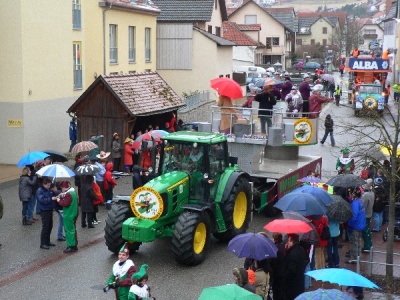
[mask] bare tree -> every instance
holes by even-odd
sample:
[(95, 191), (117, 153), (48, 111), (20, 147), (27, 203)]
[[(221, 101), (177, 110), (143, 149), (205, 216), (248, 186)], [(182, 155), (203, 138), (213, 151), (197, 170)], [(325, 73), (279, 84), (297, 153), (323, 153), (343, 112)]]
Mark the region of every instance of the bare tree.
[[(374, 162), (379, 168), (383, 170), (384, 174), (388, 179), (390, 183), (389, 204), (389, 210), (388, 217), (389, 221), (388, 228), (387, 251), (386, 258), (386, 281), (389, 285), (393, 283), (393, 256), (394, 236), (395, 214), (395, 207), (397, 194), (396, 185), (400, 180), (399, 173), (399, 161), (398, 150), (400, 153), (399, 141), (400, 143), (400, 107), (397, 103), (389, 109), (387, 107), (383, 116), (365, 116), (356, 119), (357, 121), (352, 120), (352, 124), (348, 123), (343, 123), (339, 126), (347, 133), (354, 137), (353, 142), (349, 145), (352, 149), (356, 149), (359, 158), (358, 162)], [(377, 153), (379, 153), (381, 148), (386, 148), (389, 152), (389, 158), (391, 165), (390, 171), (384, 167), (381, 157), (377, 157)]]
[(345, 44), (346, 54), (349, 54), (354, 48), (359, 46), (360, 42), (362, 39), (361, 32), (362, 24), (354, 17), (350, 18), (348, 18), (347, 23), (347, 29), (345, 33)]

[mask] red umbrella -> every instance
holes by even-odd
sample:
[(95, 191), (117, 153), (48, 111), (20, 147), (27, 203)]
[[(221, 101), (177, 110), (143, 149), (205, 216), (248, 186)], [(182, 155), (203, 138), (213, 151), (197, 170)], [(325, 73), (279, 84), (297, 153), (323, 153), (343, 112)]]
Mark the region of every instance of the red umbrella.
[(216, 90), (220, 95), (228, 97), (234, 99), (242, 98), (243, 96), (242, 88), (241, 87), (238, 83), (233, 80), (229, 78), (223, 77), (219, 77), (221, 78), (216, 78), (211, 80), (210, 83), (212, 88)]
[(276, 232), (289, 234), (290, 233), (300, 234), (301, 233), (306, 233), (312, 230), (312, 228), (309, 224), (305, 222), (300, 220), (284, 219), (277, 219), (270, 222), (264, 226), (264, 230), (265, 229), (271, 232)]

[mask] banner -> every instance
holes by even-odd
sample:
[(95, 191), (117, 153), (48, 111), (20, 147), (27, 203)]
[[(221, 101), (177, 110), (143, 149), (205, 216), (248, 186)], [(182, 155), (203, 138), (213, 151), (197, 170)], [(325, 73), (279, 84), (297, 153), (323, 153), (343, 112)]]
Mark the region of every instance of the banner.
[(388, 72), (390, 71), (389, 60), (387, 59), (367, 59), (349, 58), (349, 65), (348, 65), (351, 71), (355, 71), (355, 72), (359, 71), (384, 72)]

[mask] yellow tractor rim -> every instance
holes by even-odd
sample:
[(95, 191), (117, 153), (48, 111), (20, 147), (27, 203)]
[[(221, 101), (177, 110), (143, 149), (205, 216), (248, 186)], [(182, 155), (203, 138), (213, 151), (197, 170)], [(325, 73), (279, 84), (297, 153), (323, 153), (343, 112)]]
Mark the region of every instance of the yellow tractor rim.
[(242, 227), (245, 221), (247, 213), (247, 199), (246, 195), (242, 190), (237, 196), (234, 207), (233, 216), (233, 221), (234, 227), (238, 229)]
[(201, 254), (204, 249), (204, 248), (206, 241), (207, 235), (207, 231), (206, 227), (204, 223), (199, 223), (197, 226), (197, 227), (194, 234), (194, 242), (193, 240), (194, 246), (194, 252), (197, 254)]

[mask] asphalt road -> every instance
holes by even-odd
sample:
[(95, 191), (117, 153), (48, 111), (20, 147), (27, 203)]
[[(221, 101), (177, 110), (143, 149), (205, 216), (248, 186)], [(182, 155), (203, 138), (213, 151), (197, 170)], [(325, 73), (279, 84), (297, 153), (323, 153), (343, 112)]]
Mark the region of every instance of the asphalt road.
[[(50, 250), (43, 250), (39, 248), (40, 229), (40, 221), (31, 226), (22, 226), (20, 214), (21, 206), (18, 196), (18, 181), (13, 181), (0, 185), (0, 190), (5, 206), (5, 214), (0, 223), (0, 241), (3, 245), (0, 249), (0, 299), (114, 299), (112, 292), (107, 294), (103, 293), (102, 288), (110, 274), (111, 268), (117, 257), (109, 252), (105, 246), (103, 237), (106, 214), (105, 206), (100, 208), (99, 219), (103, 221), (93, 229), (83, 228), (78, 227), (79, 252), (69, 255), (63, 254), (62, 250), (66, 247), (64, 242), (57, 242), (56, 229), (52, 233), (52, 242), (58, 244)], [(170, 247), (170, 239), (165, 239), (142, 245), (138, 253), (131, 257), (137, 266), (145, 263), (149, 264), (149, 284), (152, 288), (153, 294), (159, 300), (182, 300), (197, 299), (204, 287), (232, 283), (232, 268), (243, 266), (243, 259), (239, 259), (225, 249), (227, 245), (213, 239), (208, 257), (200, 266), (188, 267), (177, 264), (174, 260)], [(345, 132), (336, 134), (336, 147), (330, 147), (329, 140), (323, 145), (318, 144), (301, 148), (301, 154), (321, 155), (323, 159), (322, 178), (328, 178), (336, 174), (335, 169), (336, 160), (342, 147), (346, 146), (351, 138)], [(346, 106), (335, 107), (332, 103), (325, 106), (321, 120), (328, 111), (337, 123), (343, 120), (351, 120), (353, 115), (352, 109)], [(268, 220), (262, 215), (254, 214), (249, 231), (259, 232)], [(131, 194), (130, 178), (121, 178), (116, 189), (116, 194)], [(320, 122), (319, 134), (321, 138), (323, 133), (323, 122)], [(54, 223), (57, 224), (57, 216), (54, 214)], [(80, 225), (80, 217), (76, 223)]]

